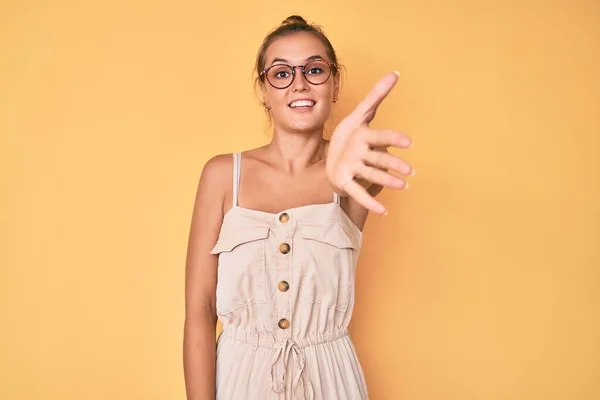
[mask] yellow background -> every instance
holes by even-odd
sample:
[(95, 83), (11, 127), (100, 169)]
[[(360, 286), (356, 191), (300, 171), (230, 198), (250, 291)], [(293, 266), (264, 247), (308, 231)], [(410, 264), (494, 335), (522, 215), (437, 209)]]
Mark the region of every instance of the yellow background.
[(211, 155), (259, 146), (269, 139), (266, 119), (254, 94), (251, 74), (256, 52), (264, 35), (288, 15), (296, 12), (324, 26), (349, 73), (334, 115), (336, 121), (352, 108), (383, 73), (399, 68), (401, 81), (381, 109), (373, 126), (399, 129), (413, 136), (415, 149), (402, 153), (418, 170), (408, 192), (381, 195), (391, 214), (369, 218), (357, 279), (357, 304), (351, 328), (373, 400), (536, 400), (600, 398), (600, 251), (600, 3), (595, 1), (382, 1), (343, 3), (309, 0), (297, 2), (107, 1), (12, 1), (0, 2), (0, 318), (0, 399), (184, 399), (181, 355), (185, 250), (195, 190), (202, 166)]

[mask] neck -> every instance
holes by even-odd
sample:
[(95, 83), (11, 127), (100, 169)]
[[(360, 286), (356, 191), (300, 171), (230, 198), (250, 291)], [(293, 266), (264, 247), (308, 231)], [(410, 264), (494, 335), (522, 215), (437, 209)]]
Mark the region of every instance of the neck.
[(274, 162), (281, 166), (285, 172), (292, 173), (302, 170), (324, 159), (326, 154), (326, 143), (323, 137), (323, 126), (311, 132), (303, 132), (299, 133), (289, 132), (276, 128), (271, 142), (266, 146)]

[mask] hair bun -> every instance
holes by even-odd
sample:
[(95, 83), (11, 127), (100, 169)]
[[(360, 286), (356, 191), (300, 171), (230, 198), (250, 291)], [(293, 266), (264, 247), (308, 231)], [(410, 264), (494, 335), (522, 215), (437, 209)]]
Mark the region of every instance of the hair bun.
[(285, 19), (282, 23), (283, 26), (288, 25), (297, 24), (304, 25), (308, 25), (307, 21), (302, 17), (298, 15), (292, 15)]

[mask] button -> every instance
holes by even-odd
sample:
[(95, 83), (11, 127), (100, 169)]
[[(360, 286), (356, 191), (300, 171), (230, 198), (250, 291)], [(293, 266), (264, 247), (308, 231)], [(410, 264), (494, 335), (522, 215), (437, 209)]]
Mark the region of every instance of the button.
[(279, 320), (278, 324), (279, 328), (284, 329), (288, 329), (290, 325), (290, 323), (286, 318)]
[(289, 220), (289, 215), (286, 213), (281, 213), (279, 217), (279, 221), (282, 223), (287, 223)]
[(286, 254), (289, 253), (290, 249), (290, 245), (287, 243), (283, 243), (279, 246), (279, 250), (282, 254)]
[(285, 281), (280, 281), (278, 285), (278, 289), (282, 292), (285, 292), (289, 290), (289, 283)]

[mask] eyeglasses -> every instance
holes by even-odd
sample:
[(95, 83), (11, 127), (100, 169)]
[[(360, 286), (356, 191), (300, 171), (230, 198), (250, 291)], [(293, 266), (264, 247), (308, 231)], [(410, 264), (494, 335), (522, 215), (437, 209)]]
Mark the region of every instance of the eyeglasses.
[(314, 85), (320, 85), (326, 82), (331, 75), (332, 71), (336, 70), (335, 64), (324, 60), (314, 60), (302, 66), (292, 66), (285, 64), (276, 64), (264, 70), (260, 74), (260, 78), (265, 77), (271, 86), (278, 89), (284, 89), (290, 86), (293, 82), (296, 68), (301, 68), (304, 78), (310, 83)]

